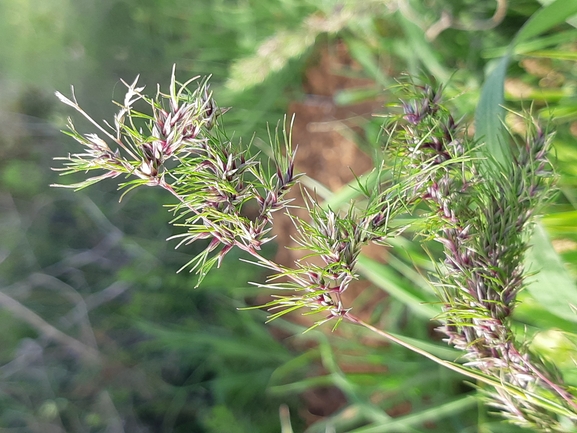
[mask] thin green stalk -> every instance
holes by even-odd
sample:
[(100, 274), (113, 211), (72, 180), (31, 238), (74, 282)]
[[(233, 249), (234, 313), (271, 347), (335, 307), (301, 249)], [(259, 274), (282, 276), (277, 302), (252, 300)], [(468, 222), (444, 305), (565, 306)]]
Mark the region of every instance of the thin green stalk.
[[(377, 328), (369, 324), (347, 312), (345, 319), (352, 323), (359, 325), (390, 341), (395, 343), (436, 363), (448, 369), (475, 380), (495, 388), (501, 389), (519, 398), (525, 398), (529, 396), (537, 402), (543, 408), (553, 411), (558, 414), (577, 421), (577, 415), (563, 407), (562, 405), (556, 404), (545, 398), (522, 389), (508, 384), (503, 383), (489, 376), (479, 373), (455, 363), (444, 360), (401, 339), (387, 332)], [(559, 390), (559, 395), (574, 407), (577, 407), (574, 402), (565, 391)]]

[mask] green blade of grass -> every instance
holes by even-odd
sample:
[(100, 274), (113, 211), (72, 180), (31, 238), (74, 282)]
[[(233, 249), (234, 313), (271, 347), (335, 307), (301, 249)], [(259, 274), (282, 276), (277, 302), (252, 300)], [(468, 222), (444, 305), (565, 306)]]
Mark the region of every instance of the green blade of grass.
[(577, 13), (577, 2), (573, 0), (559, 0), (537, 11), (525, 24), (520, 30), (510, 45), (506, 53), (500, 60), (483, 85), (477, 110), (475, 114), (475, 122), (476, 128), (475, 137), (486, 142), (486, 151), (495, 157), (496, 162), (504, 166), (509, 165), (512, 156), (509, 148), (503, 139), (502, 120), (504, 111), (502, 106), (504, 102), (504, 83), (509, 63), (517, 45), (534, 37), (565, 21), (569, 17)]
[[(573, 29), (571, 30), (561, 31), (551, 35), (547, 35), (527, 42), (522, 42), (516, 45), (514, 52), (516, 54), (524, 54), (532, 51), (543, 50), (549, 47), (564, 43), (569, 40), (574, 40), (577, 36), (577, 30)], [(489, 48), (483, 51), (482, 56), (484, 58), (499, 58), (506, 54), (508, 48), (506, 45), (505, 47)]]
[(573, 322), (577, 322), (577, 286), (565, 267), (561, 258), (553, 248), (545, 230), (542, 225), (536, 225), (532, 239), (533, 247), (527, 252), (527, 267), (530, 272), (540, 271), (529, 282), (528, 289), (532, 296), (546, 309), (557, 316)]
[(548, 50), (542, 50), (540, 51), (533, 51), (525, 54), (526, 56), (531, 57), (543, 58), (563, 60), (577, 61), (577, 52), (570, 51)]
[(557, 0), (552, 3), (538, 10), (525, 24), (520, 30), (513, 41), (513, 45), (516, 45), (542, 33), (565, 21), (573, 15), (577, 13), (577, 3), (573, 0)]
[(365, 256), (360, 256), (357, 265), (359, 272), (366, 278), (398, 300), (402, 302), (416, 314), (421, 317), (428, 319), (435, 317), (440, 313), (440, 309), (431, 303), (432, 299), (427, 298), (421, 294), (417, 292), (390, 268)]
[(499, 163), (504, 164), (512, 159), (509, 148), (503, 145), (503, 134), (502, 121), (504, 110), (502, 106), (504, 99), (504, 82), (510, 58), (510, 50), (508, 54), (501, 59), (493, 71), (487, 78), (482, 88), (479, 103), (475, 115), (475, 138), (484, 141), (486, 152), (492, 155)]
[(389, 86), (392, 81), (383, 74), (381, 66), (376, 62), (374, 53), (367, 44), (359, 40), (355, 37), (345, 38), (347, 46), (353, 58), (359, 62), (362, 66), (364, 71), (377, 83), (381, 86)]
[(360, 196), (364, 196), (359, 187), (359, 184), (363, 185), (363, 188), (370, 190), (374, 188), (377, 181), (382, 182), (390, 174), (377, 170), (373, 170), (359, 176), (353, 180), (325, 199), (321, 206), (325, 209), (331, 209), (335, 210), (339, 209), (343, 209)]
[(431, 49), (431, 45), (425, 38), (423, 30), (417, 25), (406, 18), (400, 13), (398, 16), (398, 22), (402, 27), (409, 42), (411, 50), (411, 54), (420, 61), (419, 67), (427, 70), (441, 82), (446, 82), (450, 79), (451, 74), (438, 58), (438, 53)]
[(433, 343), (427, 341), (409, 337), (403, 335), (397, 334), (391, 332), (390, 334), (404, 341), (413, 346), (426, 351), (442, 359), (449, 361), (455, 361), (463, 355), (462, 351), (446, 346)]
[(477, 397), (469, 395), (431, 408), (420, 412), (414, 413), (392, 420), (386, 424), (375, 424), (350, 431), (350, 433), (378, 433), (395, 432), (408, 427), (408, 426), (417, 427), (421, 426), (424, 422), (433, 422), (471, 408), (475, 407), (478, 402)]
[[(514, 311), (514, 319), (522, 323), (524, 327), (527, 325), (540, 329), (549, 329), (553, 328), (570, 333), (575, 333), (577, 329), (574, 321), (566, 320), (551, 312), (527, 291), (521, 293), (518, 298), (519, 304)], [(526, 329), (523, 329), (523, 332), (526, 336)]]
[(546, 227), (548, 232), (558, 236), (563, 235), (576, 236), (575, 227), (577, 224), (577, 210), (570, 210), (572, 211), (558, 212), (545, 216), (542, 220), (542, 224)]
[(366, 421), (366, 417), (364, 407), (360, 404), (350, 404), (345, 407), (334, 414), (323, 419), (315, 423), (308, 428), (304, 433), (321, 433), (334, 432), (337, 427), (340, 429), (337, 431), (350, 431), (350, 429)]

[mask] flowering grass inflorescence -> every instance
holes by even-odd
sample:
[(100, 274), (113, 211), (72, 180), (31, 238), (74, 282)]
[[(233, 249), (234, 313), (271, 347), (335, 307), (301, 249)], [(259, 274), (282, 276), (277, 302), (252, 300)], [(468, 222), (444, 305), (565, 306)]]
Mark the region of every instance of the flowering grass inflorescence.
[[(549, 196), (554, 176), (546, 156), (552, 137), (530, 122), (525, 142), (518, 149), (510, 167), (499, 166), (483, 153), (483, 145), (472, 145), (461, 125), (441, 103), (441, 90), (428, 85), (404, 85), (408, 98), (400, 106), (402, 113), (388, 125), (387, 155), (391, 156), (394, 182), (370, 188), (358, 182), (367, 203), (365, 207), (351, 206), (345, 214), (320, 206), (310, 193), (303, 194), (310, 221), (290, 214), (290, 200), (285, 196), (298, 179), (294, 166), (294, 154), (286, 123), (270, 137), (272, 158), (267, 169), (259, 155), (251, 155), (249, 146), (229, 140), (218, 117), (225, 112), (217, 107), (206, 80), (200, 81), (195, 91), (187, 89), (192, 80), (182, 84), (177, 83), (173, 72), (168, 95), (158, 89), (155, 99), (144, 95), (136, 80), (129, 86), (112, 125), (100, 126), (76, 102), (58, 93), (60, 100), (76, 109), (98, 129), (101, 135), (78, 133), (70, 120), (68, 134), (84, 146), (84, 151), (64, 158), (63, 174), (103, 170), (101, 174), (69, 186), (79, 189), (108, 178), (126, 177), (119, 187), (159, 186), (170, 193), (177, 201), (170, 208), (175, 216), (173, 223), (185, 231), (175, 236), (180, 245), (207, 239), (207, 247), (184, 266), (199, 274), (198, 282), (235, 247), (251, 255), (257, 265), (272, 271), (266, 282), (257, 286), (285, 291), (263, 306), (271, 311), (271, 320), (290, 312), (305, 309), (305, 314), (323, 313), (315, 326), (334, 319), (335, 326), (343, 320), (358, 324), (431, 359), (494, 388), (488, 394), (491, 402), (519, 425), (536, 426), (545, 431), (562, 431), (562, 421), (577, 422), (577, 404), (557, 377), (516, 342), (509, 319), (524, 281), (523, 258), (533, 217)], [(403, 230), (399, 224), (390, 224), (397, 216), (409, 212), (418, 216), (414, 224), (427, 239), (441, 242), (445, 253), (433, 281), (445, 309), (439, 319), (448, 342), (465, 353), (466, 366), (446, 362), (360, 320), (341, 297), (357, 276), (355, 268), (362, 247), (371, 242), (382, 244)], [(296, 229), (295, 241), (307, 254), (291, 267), (281, 265), (261, 255), (261, 246), (269, 241), (275, 211), (288, 212)], [(148, 114), (133, 109), (138, 100), (148, 105)]]
[[(420, 95), (411, 95), (411, 102), (402, 104), (404, 123), (402, 129), (393, 131), (397, 139), (391, 139), (398, 160), (398, 177), (410, 180), (414, 187), (407, 196), (407, 201), (419, 209), (423, 235), (442, 244), (445, 258), (438, 266), (433, 282), (444, 307), (439, 319), (444, 324), (438, 329), (447, 336), (448, 343), (465, 352), (466, 364), (516, 387), (550, 396), (556, 392), (563, 405), (574, 411), (577, 407), (575, 400), (559, 383), (559, 377), (528, 352), (525, 346), (517, 342), (510, 323), (517, 296), (524, 286), (523, 262), (534, 217), (551, 196), (555, 177), (547, 155), (553, 137), (528, 118), (526, 137), (522, 143), (516, 143), (514, 157), (509, 166), (503, 166), (469, 140), (463, 130), (448, 111), (439, 105), (440, 93), (427, 85), (418, 88)], [(518, 424), (546, 431), (562, 431), (565, 427), (551, 414), (529, 400), (512, 396), (507, 390), (496, 388), (490, 402)], [(477, 154), (475, 158), (462, 159), (467, 154)], [(429, 170), (436, 165), (439, 170)]]
[[(174, 238), (181, 238), (180, 244), (193, 242), (200, 239), (210, 239), (210, 243), (203, 252), (188, 263), (199, 275), (198, 284), (215, 264), (220, 264), (224, 256), (235, 246), (250, 252), (257, 252), (263, 244), (271, 240), (267, 235), (271, 228), (272, 213), (289, 205), (283, 197), (297, 179), (294, 171), (294, 155), (287, 136), (283, 136), (286, 147), (282, 148), (278, 133), (273, 139), (273, 163), (276, 172), (269, 174), (256, 156), (248, 156), (249, 146), (243, 149), (240, 143), (234, 143), (226, 137), (218, 118), (225, 110), (219, 109), (211, 95), (207, 81), (201, 81), (196, 90), (190, 91), (187, 86), (199, 77), (182, 84), (176, 82), (173, 70), (169, 93), (165, 94), (158, 90), (154, 100), (143, 94), (144, 87), (137, 87), (138, 78), (130, 85), (125, 83), (127, 92), (112, 125), (101, 126), (81, 109), (75, 98), (71, 100), (57, 92), (60, 100), (76, 109), (100, 130), (104, 138), (94, 134), (80, 135), (69, 120), (69, 134), (85, 147), (84, 153), (73, 154), (61, 159), (65, 161), (64, 174), (100, 170), (105, 173), (68, 186), (80, 189), (105, 179), (125, 175), (129, 180), (118, 185), (128, 190), (141, 186), (158, 186), (170, 192), (178, 201), (171, 209), (175, 214), (174, 224), (185, 228), (186, 232)], [(252, 220), (243, 213), (243, 207), (250, 201), (254, 201), (259, 208), (258, 216)], [(133, 106), (138, 100), (148, 104), (151, 114), (136, 111)]]

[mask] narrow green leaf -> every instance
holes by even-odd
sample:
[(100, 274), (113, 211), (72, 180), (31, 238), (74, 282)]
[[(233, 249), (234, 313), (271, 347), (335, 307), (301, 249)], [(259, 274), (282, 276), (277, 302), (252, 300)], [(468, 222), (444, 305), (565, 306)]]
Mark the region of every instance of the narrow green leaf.
[(504, 166), (512, 158), (509, 147), (503, 142), (503, 130), (502, 121), (504, 110), (502, 106), (504, 101), (504, 84), (510, 57), (510, 49), (507, 54), (501, 59), (493, 71), (486, 80), (482, 88), (480, 98), (475, 115), (475, 139), (485, 142), (485, 148), (488, 153), (494, 156), (495, 160)]
[[(569, 89), (551, 89), (533, 88), (528, 92), (524, 94), (520, 95), (514, 95), (507, 92), (505, 96), (508, 101), (525, 101), (528, 99), (535, 101), (543, 102), (548, 103), (557, 103), (564, 98), (571, 95)], [(546, 107), (546, 111), (551, 111), (551, 107)]]
[(418, 339), (409, 337), (404, 335), (396, 334), (391, 332), (390, 334), (401, 340), (413, 346), (426, 351), (442, 359), (453, 362), (458, 359), (463, 355), (463, 352), (461, 351), (445, 345), (441, 345)]
[(577, 61), (577, 52), (569, 51), (547, 50), (543, 50), (539, 51), (534, 51), (524, 54), (529, 57), (546, 58), (553, 59), (566, 60)]
[(360, 256), (358, 260), (357, 267), (361, 274), (370, 281), (390, 294), (391, 296), (407, 305), (415, 314), (427, 319), (431, 319), (440, 313), (440, 309), (431, 303), (431, 300), (420, 294), (415, 292), (413, 288), (399, 277), (393, 270), (386, 265), (375, 261), (364, 256)]
[(568, 18), (577, 13), (577, 2), (574, 0), (558, 0), (537, 11), (525, 24), (517, 34), (513, 42), (513, 45), (523, 42), (548, 30), (559, 24), (565, 22)]
[(542, 225), (538, 224), (535, 228), (532, 240), (533, 247), (528, 251), (526, 260), (529, 272), (539, 271), (530, 281), (528, 289), (532, 296), (546, 309), (557, 316), (573, 322), (577, 322), (577, 286), (565, 267), (560, 257), (553, 248), (546, 232)]
[(577, 236), (575, 228), (577, 225), (577, 210), (572, 210), (570, 211), (553, 213), (542, 218), (542, 222), (548, 232), (557, 235), (569, 235), (573, 237)]
[(353, 180), (325, 199), (321, 205), (323, 209), (342, 209), (363, 194), (359, 185), (360, 184), (368, 191), (373, 189), (377, 181), (382, 182), (388, 174), (388, 173), (379, 172), (378, 170), (373, 170), (357, 177)]
[[(367, 412), (366, 407), (361, 403), (353, 403), (346, 406), (335, 413), (321, 420), (314, 423), (306, 429), (304, 433), (323, 433), (339, 431), (339, 432), (350, 431), (350, 429), (367, 422)], [(387, 416), (384, 410), (382, 413)]]
[(403, 28), (411, 47), (412, 54), (416, 56), (420, 60), (421, 64), (420, 67), (426, 69), (441, 82), (447, 82), (452, 74), (445, 68), (443, 63), (438, 58), (438, 52), (431, 49), (431, 44), (425, 38), (423, 30), (414, 23), (405, 18), (402, 14), (399, 14), (399, 23)]
[(352, 57), (362, 65), (364, 71), (381, 86), (390, 86), (391, 80), (386, 78), (385, 74), (383, 74), (382, 69), (376, 61), (375, 54), (366, 43), (355, 38), (350, 37), (345, 40)]
[(436, 421), (474, 407), (478, 404), (478, 400), (475, 396), (470, 395), (439, 405), (437, 405), (429, 409), (397, 418), (385, 424), (368, 426), (353, 430), (351, 433), (375, 433), (396, 432), (400, 428), (405, 428), (409, 426), (417, 427), (428, 421)]
[(486, 142), (486, 151), (495, 157), (496, 162), (505, 167), (511, 162), (510, 148), (504, 143), (502, 126), (504, 94), (504, 83), (509, 62), (517, 44), (524, 42), (563, 22), (572, 15), (577, 13), (577, 1), (571, 0), (558, 0), (553, 3), (537, 11), (525, 24), (519, 31), (506, 52), (484, 83), (475, 117), (476, 132), (474, 137)]
[(281, 385), (276, 385), (270, 386), (266, 391), (276, 395), (299, 394), (312, 388), (315, 388), (329, 386), (334, 386), (334, 377), (331, 375), (325, 375), (321, 376), (316, 376)]
[[(524, 54), (533, 51), (542, 50), (549, 47), (558, 45), (567, 41), (577, 39), (577, 30), (573, 29), (572, 30), (562, 31), (525, 42), (518, 43), (515, 47), (514, 54)], [(504, 47), (490, 48), (483, 51), (482, 56), (484, 58), (499, 58), (506, 54), (509, 46)]]
[(517, 299), (521, 302), (516, 307), (514, 311), (514, 318), (522, 324), (521, 334), (526, 337), (527, 333), (526, 325), (528, 325), (537, 329), (549, 329), (553, 328), (570, 333), (577, 333), (577, 328), (574, 321), (565, 320), (557, 315), (552, 313), (548, 310), (534, 297), (527, 291), (520, 293)]
[[(553, 120), (557, 122), (567, 122), (577, 117), (577, 104), (565, 105), (567, 102), (563, 100), (563, 105), (558, 105), (545, 108), (539, 111), (539, 115), (542, 119), (547, 120)], [(559, 149), (559, 139), (556, 142), (556, 148)]]

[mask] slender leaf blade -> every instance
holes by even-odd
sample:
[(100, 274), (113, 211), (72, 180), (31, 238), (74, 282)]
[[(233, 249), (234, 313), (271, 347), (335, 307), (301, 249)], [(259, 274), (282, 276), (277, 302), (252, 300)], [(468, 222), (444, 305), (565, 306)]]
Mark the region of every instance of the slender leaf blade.
[(502, 121), (504, 110), (502, 106), (504, 101), (504, 84), (511, 53), (510, 49), (505, 56), (501, 59), (493, 71), (486, 80), (482, 88), (480, 98), (475, 115), (475, 139), (485, 141), (485, 150), (494, 157), (497, 162), (503, 165), (511, 161), (512, 157), (510, 149), (503, 141), (503, 130)]
[(357, 267), (361, 274), (376, 285), (384, 290), (396, 299), (404, 303), (416, 314), (427, 319), (431, 319), (437, 316), (441, 309), (430, 303), (430, 300), (414, 292), (398, 275), (385, 265), (361, 255), (358, 260)]
[(530, 272), (539, 271), (531, 280), (528, 285), (528, 289), (532, 296), (546, 309), (557, 316), (573, 322), (577, 322), (577, 285), (565, 267), (560, 257), (553, 247), (543, 226), (539, 223), (535, 228), (532, 240), (533, 247), (527, 252), (527, 267)]
[(523, 42), (548, 30), (559, 24), (564, 22), (573, 15), (577, 13), (577, 2), (573, 0), (558, 0), (537, 11), (526, 23), (517, 34), (513, 42), (514, 45)]
[(536, 36), (563, 22), (572, 15), (577, 13), (577, 1), (571, 0), (559, 0), (537, 11), (525, 24), (519, 31), (506, 52), (495, 68), (487, 78), (482, 88), (480, 99), (475, 116), (476, 133), (475, 138), (486, 141), (486, 151), (494, 156), (496, 162), (506, 167), (511, 162), (511, 155), (510, 150), (503, 140), (503, 130), (502, 126), (504, 94), (504, 84), (510, 59), (514, 52), (515, 46)]

